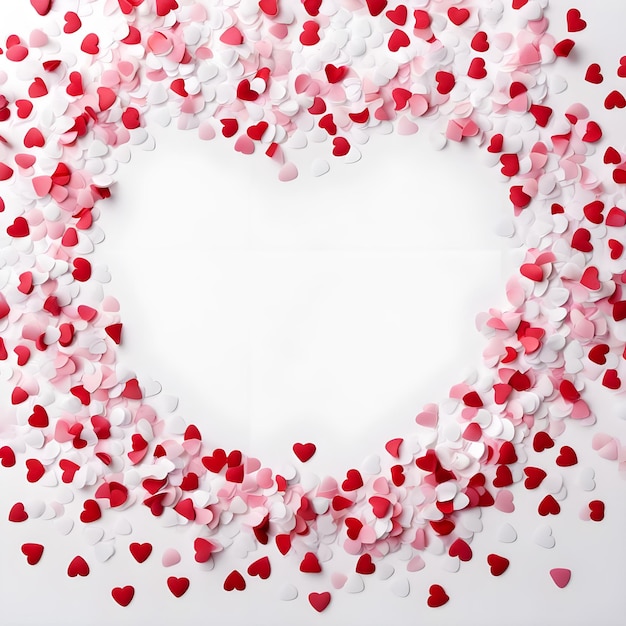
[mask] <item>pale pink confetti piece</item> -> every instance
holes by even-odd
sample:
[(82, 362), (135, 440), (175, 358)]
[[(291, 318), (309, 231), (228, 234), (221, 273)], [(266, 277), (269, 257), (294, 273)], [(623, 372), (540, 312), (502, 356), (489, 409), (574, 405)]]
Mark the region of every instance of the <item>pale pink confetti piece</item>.
[(279, 180), (283, 182), (288, 182), (294, 180), (298, 175), (298, 170), (296, 166), (290, 162), (286, 162), (281, 168), (279, 172)]
[(180, 553), (176, 550), (172, 548), (168, 548), (163, 554), (162, 559), (162, 565), (165, 567), (170, 567), (180, 563), (181, 559)]

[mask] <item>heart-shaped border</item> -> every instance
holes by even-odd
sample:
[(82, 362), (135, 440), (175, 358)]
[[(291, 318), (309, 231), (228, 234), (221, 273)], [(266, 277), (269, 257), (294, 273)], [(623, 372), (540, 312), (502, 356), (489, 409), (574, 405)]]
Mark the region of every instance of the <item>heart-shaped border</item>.
[[(625, 155), (613, 149), (605, 155), (606, 171), (593, 174), (584, 161), (603, 134), (583, 105), (571, 105), (562, 117), (546, 105), (545, 64), (570, 54), (574, 40), (553, 40), (539, 3), (524, 22), (525, 0), (512, 2), (524, 24), (515, 37), (498, 30), (498, 9), (477, 4), (417, 2), (407, 14), (381, 0), (349, 3), (349, 8), (307, 0), (295, 10), (276, 0), (264, 0), (247, 11), (164, 0), (113, 0), (81, 5), (86, 17), (94, 3), (105, 10), (101, 30), (81, 32), (81, 14), (65, 13), (57, 57), (44, 30), (33, 30), (28, 42), (15, 35), (7, 44), (6, 59), (25, 69), (12, 99), (0, 111), (12, 134), (0, 167), (7, 240), (0, 311), (1, 354), (11, 395), (12, 435), (1, 450), (3, 466), (26, 459), (30, 483), (57, 477), (81, 495), (80, 523), (86, 525), (140, 502), (171, 525), (197, 523), (196, 560), (205, 561), (228, 546), (224, 529), (237, 524), (260, 544), (275, 542), (280, 553), (296, 552), (303, 573), (322, 569), (315, 554), (330, 536), (367, 571), (372, 560), (408, 545), (417, 552), (436, 539), (452, 557), (471, 558), (470, 546), (456, 530), (464, 510), (495, 505), (509, 483), (502, 469), (524, 461), (526, 445), (550, 446), (569, 418), (591, 424), (595, 420), (584, 398), (585, 381), (599, 379), (608, 390), (621, 388), (624, 317), (620, 239), (626, 213), (610, 201), (614, 186), (626, 183)], [(526, 259), (506, 286), (511, 308), (483, 315), (486, 377), (453, 386), (443, 419), (435, 404), (418, 414), (416, 432), (387, 442), (383, 460), (309, 488), (300, 482), (295, 467), (278, 474), (240, 451), (226, 451), (206, 445), (198, 428), (152, 407), (145, 385), (116, 358), (122, 332), (116, 299), (104, 294), (105, 271), (89, 262), (89, 253), (103, 239), (96, 220), (108, 197), (117, 162), (130, 158), (126, 146), (151, 141), (146, 130), (152, 115), (173, 117), (181, 129), (196, 128), (204, 140), (220, 132), (245, 154), (261, 150), (279, 165), (279, 177), (286, 182), (298, 175), (284, 147), (296, 132), (325, 132), (336, 158), (346, 158), (370, 128), (394, 124), (401, 133), (415, 132), (417, 119), (440, 125), (439, 141), (475, 141), (508, 179), (517, 235), (526, 247)], [(607, 457), (622, 461), (618, 441), (601, 434), (597, 446)], [(346, 31), (366, 48), (379, 44), (373, 56), (348, 55)], [(52, 0), (31, 3), (38, 14), (62, 24)], [(30, 515), (18, 501), (8, 515), (12, 522), (24, 522)], [(175, 595), (185, 594), (189, 580), (174, 578)], [(311, 605), (320, 612), (329, 604), (315, 593)], [(571, 31), (580, 30), (580, 15), (567, 15)], [(78, 42), (77, 61), (63, 53)], [(135, 591), (125, 588), (123, 603), (130, 603)], [(330, 52), (317, 44), (317, 35), (329, 44)]]

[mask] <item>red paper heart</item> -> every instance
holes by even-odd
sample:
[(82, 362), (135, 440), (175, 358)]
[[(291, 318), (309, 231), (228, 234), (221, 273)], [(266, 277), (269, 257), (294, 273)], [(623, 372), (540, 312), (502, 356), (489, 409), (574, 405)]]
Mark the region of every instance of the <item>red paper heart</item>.
[(468, 77), (475, 79), (482, 79), (487, 76), (487, 72), (485, 68), (485, 62), (483, 58), (478, 57), (473, 59), (472, 58), (468, 71)]
[(590, 502), (589, 501), (590, 519), (597, 522), (601, 522), (604, 518), (605, 512), (605, 506), (603, 501), (599, 500), (594, 500)]
[(595, 121), (591, 121), (587, 123), (586, 130), (582, 138), (583, 141), (590, 143), (594, 143), (598, 141), (602, 138), (602, 131), (599, 125)]
[(388, 43), (388, 47), (390, 51), (395, 52), (402, 48), (410, 46), (410, 40), (407, 34), (403, 31), (399, 29), (395, 29), (392, 33), (389, 39)]
[(560, 41), (554, 46), (553, 50), (556, 56), (564, 58), (568, 57), (575, 45), (574, 41), (570, 39), (565, 39)]
[(46, 428), (49, 424), (49, 420), (48, 415), (44, 407), (40, 405), (33, 405), (33, 412), (28, 420), (29, 425), (36, 428)]
[(399, 26), (402, 26), (406, 23), (408, 15), (407, 6), (400, 4), (395, 9), (386, 11), (385, 15), (390, 21)]
[(596, 63), (591, 63), (587, 69), (585, 76), (585, 80), (593, 84), (599, 84), (603, 82), (604, 78), (602, 74), (600, 65)]
[(156, 0), (156, 12), (158, 16), (163, 17), (167, 15), (171, 10), (176, 10), (179, 6), (176, 0)]
[(561, 509), (559, 504), (550, 493), (543, 498), (538, 507), (538, 511), (539, 515), (543, 516), (552, 515), (557, 515)]
[(271, 17), (275, 17), (278, 13), (278, 0), (260, 0), (259, 4), (259, 8), (267, 15)]
[(619, 62), (620, 64), (617, 71), (617, 75), (620, 77), (626, 77), (626, 56), (622, 56), (624, 57), (621, 57)]
[(250, 564), (247, 571), (250, 576), (258, 576), (262, 579), (267, 579), (271, 574), (271, 567), (269, 559), (266, 555)]
[(30, 115), (33, 108), (33, 104), (28, 100), (23, 99), (19, 99), (15, 101), (17, 108), (17, 114), (20, 119), (27, 119)]
[(444, 605), (449, 601), (449, 597), (446, 593), (443, 587), (437, 584), (432, 584), (429, 589), (429, 596), (427, 600), (428, 607), (435, 608), (440, 607)]
[(303, 3), (305, 9), (308, 14), (314, 17), (318, 15), (322, 2), (322, 0), (304, 0)]
[(48, 90), (46, 85), (44, 81), (39, 77), (35, 77), (28, 89), (28, 93), (31, 98), (37, 98), (42, 97), (48, 94)]
[(435, 75), (435, 79), (437, 83), (437, 90), (440, 94), (444, 95), (449, 93), (454, 88), (455, 84), (455, 80), (454, 75), (449, 72), (445, 71), (438, 71)]
[(26, 477), (28, 482), (34, 483), (41, 479), (45, 473), (45, 468), (41, 462), (37, 459), (27, 459), (26, 461), (27, 473)]
[(334, 84), (339, 82), (344, 79), (348, 72), (349, 67), (343, 66), (336, 66), (332, 64), (327, 64), (324, 69), (327, 79), (329, 83)]
[(312, 458), (316, 451), (316, 446), (312, 443), (295, 443), (293, 446), (293, 451), (296, 456), (303, 464)]
[(59, 466), (63, 473), (61, 478), (64, 483), (68, 484), (72, 482), (74, 478), (75, 474), (80, 468), (80, 466), (70, 460), (64, 459), (59, 460)]
[(584, 228), (578, 228), (574, 233), (572, 237), (571, 244), (572, 247), (582, 252), (590, 252), (593, 250), (593, 246), (590, 241), (591, 236), (589, 231)]
[(537, 488), (540, 485), (547, 475), (547, 474), (543, 469), (529, 466), (524, 468), (523, 470), (527, 477), (525, 480), (524, 485), (529, 490)]
[(30, 0), (30, 2), (33, 7), (39, 15), (44, 16), (48, 14), (51, 9), (52, 5), (52, 0)]
[(414, 11), (414, 18), (415, 22), (414, 27), (417, 30), (423, 30), (429, 28), (431, 24), (431, 18), (429, 12), (422, 10), (418, 9)]
[(359, 520), (355, 518), (347, 517), (345, 522), (347, 529), (347, 535), (350, 539), (354, 540), (358, 539), (360, 532), (363, 527), (363, 523)]
[(556, 585), (560, 588), (564, 588), (569, 582), (571, 578), (571, 570), (564, 568), (555, 568), (550, 571), (550, 575)]
[(448, 554), (452, 557), (458, 556), (459, 559), (464, 562), (470, 561), (473, 555), (470, 545), (461, 538), (457, 538), (449, 547)]
[(89, 499), (84, 502), (83, 506), (83, 510), (80, 515), (80, 518), (83, 523), (90, 523), (95, 521), (101, 518), (101, 511), (100, 507), (96, 501), (92, 499)]
[(16, 458), (13, 449), (9, 446), (5, 445), (5, 446), (0, 447), (0, 462), (2, 466), (7, 468), (14, 466), (16, 462)]
[(319, 24), (312, 20), (307, 20), (303, 25), (303, 30), (299, 38), (301, 43), (306, 46), (311, 46), (316, 44), (320, 41), (319, 32)]
[(568, 32), (579, 32), (585, 29), (587, 25), (586, 21), (581, 18), (581, 12), (577, 9), (573, 8), (568, 11), (566, 16)]
[(624, 250), (624, 247), (622, 243), (614, 239), (609, 239), (608, 244), (611, 252), (610, 253), (611, 259), (615, 260), (620, 258)]
[(487, 34), (483, 31), (478, 31), (472, 39), (471, 44), (471, 48), (478, 52), (486, 52), (490, 46), (488, 41)]
[(494, 486), (500, 488), (508, 486), (513, 484), (513, 477), (511, 471), (507, 465), (499, 465), (496, 471), (496, 476), (492, 482)]
[(135, 591), (134, 587), (129, 585), (124, 587), (116, 587), (112, 589), (111, 594), (113, 598), (117, 603), (123, 607), (128, 606), (132, 600), (134, 596)]
[(309, 602), (314, 609), (320, 613), (324, 611), (328, 606), (331, 600), (331, 594), (328, 592), (316, 593), (318, 592), (311, 592), (308, 597)]
[(90, 572), (90, 568), (85, 560), (82, 556), (76, 556), (70, 563), (67, 570), (68, 577), (75, 577), (79, 576), (84, 577), (88, 576)]
[(129, 545), (129, 550), (134, 558), (138, 563), (142, 563), (146, 561), (149, 557), (152, 552), (152, 546), (149, 542), (143, 543), (134, 542)]
[(65, 24), (62, 30), (67, 34), (71, 34), (77, 31), (82, 27), (82, 23), (79, 17), (76, 13), (72, 11), (67, 11), (64, 16)]
[(376, 565), (372, 561), (371, 555), (369, 553), (365, 553), (359, 557), (356, 566), (356, 572), (363, 575), (370, 575), (374, 573), (376, 569)]
[(355, 469), (349, 469), (347, 472), (347, 478), (343, 481), (342, 486), (343, 491), (353, 491), (363, 486), (363, 481), (361, 473)]
[(8, 519), (12, 522), (18, 523), (26, 521), (28, 519), (28, 515), (25, 510), (23, 503), (17, 501), (12, 507), (9, 512)]
[(493, 553), (488, 555), (487, 560), (490, 567), (490, 571), (493, 576), (501, 576), (508, 568), (511, 562), (506, 558)]
[(468, 9), (464, 8), (450, 7), (448, 10), (448, 17), (453, 24), (459, 26), (466, 22), (470, 18), (470, 13)]
[(167, 578), (167, 585), (171, 593), (177, 598), (179, 598), (186, 593), (190, 585), (189, 579), (185, 577), (176, 577), (172, 576)]
[(86, 53), (92, 55), (97, 55), (99, 52), (99, 38), (97, 34), (93, 33), (90, 33), (86, 35), (81, 44), (81, 50)]
[(377, 16), (383, 12), (387, 5), (387, 0), (366, 0), (367, 5), (369, 11), (372, 16)]
[(241, 574), (238, 570), (233, 570), (226, 578), (224, 582), (223, 587), (226, 591), (231, 591), (235, 590), (242, 591), (246, 588), (246, 584), (245, 580)]
[(211, 542), (204, 538), (199, 537), (194, 540), (194, 552), (195, 550), (194, 560), (199, 563), (203, 563), (208, 562), (212, 554), (215, 549), (215, 545)]
[(372, 507), (372, 510), (375, 516), (380, 519), (385, 518), (391, 506), (391, 504), (388, 499), (381, 496), (372, 496), (368, 501)]
[(613, 89), (606, 97), (604, 101), (604, 105), (607, 110), (610, 110), (616, 108), (623, 109), (626, 105), (626, 99), (621, 92)]
[(346, 155), (350, 150), (350, 144), (345, 138), (341, 137), (335, 137), (333, 140), (333, 148), (332, 152), (334, 156), (341, 157)]
[(40, 544), (36, 543), (24, 543), (21, 547), (21, 551), (27, 558), (27, 563), (30, 565), (35, 565), (39, 562), (42, 557), (44, 550), (44, 546)]
[(26, 133), (23, 140), (24, 146), (28, 148), (39, 147), (43, 147), (45, 144), (45, 139), (41, 131), (37, 128), (30, 128)]
[(299, 568), (301, 572), (308, 573), (320, 573), (322, 570), (321, 566), (317, 557), (313, 552), (307, 552), (301, 562)]
[(125, 128), (129, 130), (133, 130), (141, 126), (141, 121), (139, 111), (133, 107), (128, 107), (122, 114), (122, 122)]
[(578, 460), (574, 449), (569, 446), (564, 446), (560, 448), (560, 453), (556, 460), (556, 464), (561, 467), (568, 467), (577, 464)]
[(619, 389), (621, 386), (621, 379), (619, 378), (617, 370), (613, 369), (608, 369), (604, 374), (602, 382), (603, 386), (610, 389), (615, 390)]

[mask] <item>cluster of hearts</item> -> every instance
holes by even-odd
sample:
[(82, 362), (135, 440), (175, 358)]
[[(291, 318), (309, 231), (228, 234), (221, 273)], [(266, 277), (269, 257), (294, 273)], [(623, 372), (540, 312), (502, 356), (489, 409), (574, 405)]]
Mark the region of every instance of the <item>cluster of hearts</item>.
[[(484, 506), (512, 510), (514, 482), (536, 490), (538, 519), (559, 513), (564, 481), (546, 481), (546, 470), (528, 464), (526, 452), (550, 449), (571, 419), (592, 426), (597, 422), (584, 397), (591, 380), (618, 394), (623, 378), (626, 304), (622, 294), (624, 210), (619, 207), (626, 178), (625, 155), (610, 146), (594, 172), (587, 163), (603, 133), (582, 104), (557, 113), (543, 103), (547, 94), (567, 87), (545, 71), (552, 62), (566, 63), (575, 39), (555, 40), (548, 31), (545, 0), (431, 0), (388, 6), (387, 0), (271, 0), (205, 3), (191, 0), (31, 0), (33, 31), (8, 36), (2, 59), (4, 85), (0, 99), (2, 228), (0, 318), (0, 364), (4, 391), (1, 463), (23, 482), (24, 499), (6, 511), (13, 523), (35, 518), (56, 520), (68, 534), (74, 526), (100, 525), (92, 555), (80, 553), (68, 565), (68, 576), (88, 575), (91, 560), (108, 560), (125, 545), (117, 519), (128, 507), (149, 507), (157, 525), (195, 527), (194, 554), (198, 563), (231, 558), (228, 550), (242, 540), (275, 549), (273, 559), (285, 554), (304, 575), (317, 574), (321, 588), (307, 599), (320, 612), (331, 602), (327, 564), (334, 549), (353, 555), (354, 570), (332, 580), (340, 588), (350, 573), (365, 577), (381, 568), (387, 554), (402, 552), (408, 571), (422, 569), (424, 550), (463, 562), (472, 558), (471, 539), (482, 528), (478, 514)], [(104, 235), (96, 222), (109, 197), (119, 163), (130, 160), (131, 148), (150, 141), (148, 125), (173, 123), (208, 140), (221, 132), (241, 153), (265, 153), (285, 182), (299, 175), (288, 154), (312, 141), (328, 140), (329, 161), (358, 159), (358, 147), (374, 132), (416, 133), (418, 122), (429, 128), (436, 149), (451, 141), (473, 143), (510, 183), (511, 230), (525, 247), (527, 259), (507, 283), (508, 311), (491, 310), (478, 318), (486, 340), (482, 369), (472, 378), (453, 386), (445, 406), (430, 405), (417, 415), (415, 431), (388, 441), (361, 469), (350, 468), (344, 476), (302, 481), (298, 469), (316, 452), (313, 443), (294, 445), (295, 458), (279, 473), (237, 450), (224, 451), (176, 415), (176, 402), (161, 396), (118, 359), (122, 330), (118, 302), (104, 291), (109, 274), (89, 257)], [(267, 578), (272, 571), (269, 555), (233, 569), (222, 585), (229, 590), (246, 588), (246, 573)], [(594, 428), (591, 443), (601, 456), (622, 463), (625, 457), (619, 440)], [(423, 594), (430, 607), (449, 601), (444, 588), (435, 583)], [(153, 547), (138, 536), (129, 548), (136, 561), (145, 562)], [(45, 557), (45, 546), (35, 542), (21, 545), (30, 565)], [(49, 501), (27, 503), (28, 483), (47, 486)], [(109, 591), (116, 603), (130, 604), (136, 590), (129, 584)], [(557, 467), (577, 465), (575, 450), (555, 447)], [(190, 579), (169, 576), (166, 583), (175, 597), (185, 594)], [(493, 575), (503, 574), (510, 561), (495, 552), (487, 559)], [(571, 36), (587, 26), (578, 9), (566, 14)], [(603, 520), (605, 504), (592, 498), (586, 519)], [(569, 583), (569, 569), (556, 567), (550, 572), (558, 587)], [(80, 501), (79, 519), (68, 519), (70, 500)], [(313, 174), (325, 174), (330, 163), (315, 161)], [(589, 67), (588, 81), (599, 83), (600, 68)], [(584, 489), (594, 489), (588, 470)], [(618, 93), (607, 106), (620, 106)]]

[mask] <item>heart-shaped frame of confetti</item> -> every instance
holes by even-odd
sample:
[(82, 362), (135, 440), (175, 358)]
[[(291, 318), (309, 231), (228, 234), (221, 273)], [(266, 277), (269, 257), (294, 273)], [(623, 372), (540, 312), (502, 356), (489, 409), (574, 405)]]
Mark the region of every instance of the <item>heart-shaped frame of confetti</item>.
[[(34, 27), (29, 36), (10, 35), (5, 52), (10, 88), (0, 99), (0, 118), (6, 129), (0, 173), (4, 230), (0, 304), (0, 373), (7, 397), (0, 461), (5, 468), (26, 464), (25, 483), (56, 487), (60, 481), (81, 502), (75, 518), (86, 530), (136, 506), (145, 506), (161, 525), (194, 528), (193, 550), (196, 563), (228, 562), (230, 551), (247, 554), (261, 545), (291, 559), (303, 575), (323, 573), (330, 548), (348, 555), (358, 576), (373, 574), (389, 553), (410, 552), (409, 571), (421, 570), (426, 547), (464, 563), (472, 558), (471, 537), (478, 529), (467, 514), (485, 507), (512, 510), (513, 494), (507, 487), (524, 478), (518, 470), (529, 454), (553, 447), (568, 421), (594, 425), (585, 386), (595, 381), (618, 393), (624, 371), (623, 230), (626, 220), (619, 191), (626, 182), (626, 156), (610, 146), (599, 164), (591, 158), (603, 132), (583, 105), (571, 104), (562, 114), (545, 103), (551, 84), (546, 65), (567, 58), (576, 44), (570, 37), (558, 41), (549, 33), (544, 1), (516, 0), (506, 10), (498, 2), (416, 2), (391, 8), (385, 0), (342, 2), (307, 0), (294, 6), (279, 0), (206, 6), (177, 0), (117, 0), (65, 3), (60, 0), (31, 0)], [(417, 415), (415, 432), (385, 441), (363, 467), (310, 484), (301, 480), (295, 465), (278, 472), (239, 450), (225, 450), (206, 443), (198, 426), (185, 423), (117, 358), (123, 334), (118, 302), (103, 292), (108, 273), (89, 259), (104, 236), (96, 221), (110, 194), (118, 162), (130, 160), (131, 147), (149, 141), (150, 119), (167, 119), (209, 141), (219, 132), (244, 154), (262, 152), (277, 164), (278, 178), (288, 184), (299, 172), (289, 159), (288, 140), (298, 133), (327, 138), (333, 159), (349, 159), (360, 140), (382, 124), (411, 135), (419, 123), (431, 124), (439, 148), (449, 141), (474, 143), (510, 181), (510, 208), (527, 256), (506, 287), (510, 308), (482, 315), (485, 375), (453, 385), (446, 407), (429, 405)], [(58, 503), (36, 506), (17, 501), (8, 512), (10, 522), (56, 518), (69, 533), (74, 522)], [(268, 555), (247, 564), (247, 577), (234, 568), (222, 583), (226, 591), (244, 590), (252, 577), (268, 578), (272, 570)], [(592, 445), (605, 458), (623, 462), (621, 445), (615, 438), (597, 432)], [(551, 491), (538, 506), (539, 516), (558, 515), (562, 482), (551, 480)], [(423, 587), (424, 604), (437, 609), (450, 599), (443, 586)], [(136, 589), (120, 581), (109, 594), (120, 607), (133, 604)], [(307, 598), (318, 613), (332, 607), (332, 594), (320, 588)], [(96, 530), (89, 537), (100, 560), (107, 561), (115, 552)], [(169, 576), (166, 587), (178, 599), (190, 589), (190, 578)], [(90, 566), (80, 554), (66, 566), (69, 577), (89, 576)], [(21, 549), (31, 566), (45, 557), (43, 545), (25, 542)], [(313, 442), (297, 442), (292, 450), (299, 465), (317, 452)], [(567, 29), (573, 36), (587, 27), (578, 10), (567, 12)], [(138, 564), (149, 558), (153, 546), (137, 541), (128, 548)], [(525, 467), (527, 489), (535, 488), (545, 479), (540, 468)], [(510, 561), (493, 553), (488, 563), (494, 576), (503, 575)], [(564, 445), (555, 463), (569, 467), (577, 462), (576, 452)], [(604, 517), (604, 503), (595, 499), (585, 515), (596, 522)], [(569, 569), (550, 571), (558, 588), (570, 583)], [(174, 549), (162, 555), (165, 568), (178, 564), (181, 554)], [(338, 577), (334, 585), (359, 589), (359, 580)], [(617, 91), (604, 102), (607, 109), (623, 107)], [(322, 175), (329, 167), (326, 161), (314, 163), (313, 172)], [(396, 580), (397, 595), (408, 595), (408, 583)], [(600, 83), (599, 68), (593, 68), (587, 82)], [(280, 595), (292, 600), (295, 588), (285, 587)], [(502, 28), (509, 20), (520, 26), (513, 32)]]

